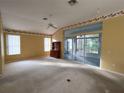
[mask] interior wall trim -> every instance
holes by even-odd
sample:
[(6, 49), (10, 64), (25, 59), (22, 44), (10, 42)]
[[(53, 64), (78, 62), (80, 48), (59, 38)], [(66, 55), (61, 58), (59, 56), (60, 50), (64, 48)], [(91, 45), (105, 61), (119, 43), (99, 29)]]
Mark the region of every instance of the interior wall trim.
[[(10, 29), (4, 29), (4, 33), (16, 34), (20, 34), (33, 35), (45, 35), (47, 34), (37, 33), (32, 32), (22, 31)], [(50, 34), (49, 36), (51, 36)]]
[[(79, 22), (75, 24), (70, 25), (63, 27), (56, 31), (65, 30), (74, 29), (75, 28), (86, 25), (99, 22), (102, 22), (108, 19), (120, 16), (123, 16), (124, 14), (124, 10), (120, 10), (122, 11), (118, 11), (107, 15), (105, 15), (98, 17), (94, 18), (81, 22)], [(56, 32), (55, 31), (55, 33), (56, 33)]]

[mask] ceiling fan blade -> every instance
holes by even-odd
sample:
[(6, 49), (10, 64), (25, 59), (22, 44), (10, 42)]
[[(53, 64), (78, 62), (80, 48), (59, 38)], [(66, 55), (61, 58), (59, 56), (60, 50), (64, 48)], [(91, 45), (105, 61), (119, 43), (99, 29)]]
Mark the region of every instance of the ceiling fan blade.
[(50, 25), (48, 25), (47, 29), (51, 28), (50, 27)]
[(50, 27), (54, 27), (52, 28), (57, 29), (57, 27), (53, 25)]
[(50, 24), (49, 22), (48, 27), (52, 27), (52, 28), (56, 29), (58, 28), (51, 23)]

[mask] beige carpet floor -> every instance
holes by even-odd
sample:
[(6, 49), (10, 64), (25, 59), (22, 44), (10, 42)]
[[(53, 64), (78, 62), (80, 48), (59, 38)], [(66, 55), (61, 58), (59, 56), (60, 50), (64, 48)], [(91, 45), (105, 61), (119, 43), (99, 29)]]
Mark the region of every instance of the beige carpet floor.
[(124, 76), (122, 75), (109, 72), (101, 70), (91, 66), (80, 64), (79, 64), (72, 62), (72, 63), (68, 61), (64, 60), (60, 60), (52, 58), (42, 58), (40, 59), (26, 60), (24, 61), (16, 62), (8, 64), (5, 67), (5, 72), (3, 76), (3, 77), (0, 78), (0, 93), (124, 93)]

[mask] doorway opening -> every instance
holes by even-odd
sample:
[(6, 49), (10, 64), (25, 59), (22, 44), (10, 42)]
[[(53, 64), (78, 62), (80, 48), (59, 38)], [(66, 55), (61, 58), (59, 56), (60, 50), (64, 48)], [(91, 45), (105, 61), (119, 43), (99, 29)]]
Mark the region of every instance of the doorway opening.
[(101, 48), (101, 34), (88, 34), (84, 35), (77, 36), (70, 38), (66, 38), (65, 41), (65, 48), (64, 55), (65, 59), (78, 61), (79, 62), (85, 64), (87, 64), (95, 66), (100, 67), (100, 56), (101, 52), (100, 54), (101, 50), (100, 52)]

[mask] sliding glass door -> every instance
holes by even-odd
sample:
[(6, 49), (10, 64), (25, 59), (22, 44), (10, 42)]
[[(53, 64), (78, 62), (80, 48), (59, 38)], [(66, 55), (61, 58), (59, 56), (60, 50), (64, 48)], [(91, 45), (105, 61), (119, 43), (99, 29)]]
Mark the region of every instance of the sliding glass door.
[(85, 35), (85, 61), (84, 59), (85, 63), (96, 66), (100, 66), (100, 38), (99, 34), (94, 34), (96, 35)]
[(85, 50), (84, 52), (85, 48), (84, 44), (85, 46), (84, 40), (84, 36), (77, 36), (77, 40), (76, 38), (77, 42), (77, 43), (76, 47), (77, 45), (76, 50), (76, 60), (82, 62), (83, 63), (84, 62)]
[(64, 52), (65, 59), (72, 59), (73, 57), (73, 39), (71, 38), (67, 39), (65, 41), (65, 54)]
[(89, 35), (84, 35), (78, 36), (71, 38), (65, 40), (65, 58), (68, 59), (75, 60), (82, 63), (87, 64), (88, 64), (96, 66), (98, 66), (99, 68), (100, 64), (100, 48), (101, 42), (100, 37), (101, 39), (100, 34), (91, 34)]

